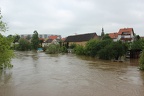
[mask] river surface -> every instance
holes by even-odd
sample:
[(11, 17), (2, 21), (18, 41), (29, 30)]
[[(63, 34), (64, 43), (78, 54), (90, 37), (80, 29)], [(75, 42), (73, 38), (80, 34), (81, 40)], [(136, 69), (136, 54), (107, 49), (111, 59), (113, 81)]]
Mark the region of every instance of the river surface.
[(12, 69), (4, 71), (0, 73), (0, 96), (144, 96), (144, 72), (138, 70), (138, 64), (137, 60), (132, 60), (125, 62), (119, 62), (105, 61), (97, 59), (93, 59), (88, 57), (81, 56), (77, 56), (73, 54), (67, 54), (51, 55), (43, 53), (25, 52), (15, 52), (16, 56), (13, 60), (12, 58), (12, 63), (14, 66)]

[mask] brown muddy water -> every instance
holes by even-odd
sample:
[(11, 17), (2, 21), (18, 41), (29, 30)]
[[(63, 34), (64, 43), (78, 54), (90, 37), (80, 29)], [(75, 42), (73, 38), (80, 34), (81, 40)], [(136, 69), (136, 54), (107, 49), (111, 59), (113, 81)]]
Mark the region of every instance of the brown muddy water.
[(15, 52), (16, 54), (16, 58), (12, 59), (12, 63), (14, 66), (11, 70), (7, 70), (0, 73), (0, 96), (144, 96), (144, 72), (142, 72), (138, 70), (138, 64), (137, 60), (131, 60), (124, 63), (120, 62), (104, 61), (98, 59), (94, 59), (86, 57), (83, 57), (77, 56), (73, 54), (69, 54), (49, 55), (44, 53), (22, 52)]

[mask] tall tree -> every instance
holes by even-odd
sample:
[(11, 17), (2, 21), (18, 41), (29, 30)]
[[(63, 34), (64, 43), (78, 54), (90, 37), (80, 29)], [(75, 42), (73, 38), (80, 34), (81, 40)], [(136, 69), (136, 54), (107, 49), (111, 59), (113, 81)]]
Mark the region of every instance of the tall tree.
[(36, 30), (32, 33), (34, 33), (32, 37), (31, 44), (32, 44), (32, 48), (35, 50), (37, 50), (37, 49), (39, 46), (39, 41), (38, 32)]
[(13, 36), (14, 41), (13, 39), (14, 46), (14, 50), (15, 48), (15, 43), (19, 41), (20, 37), (20, 36), (16, 34), (16, 35)]
[[(12, 67), (12, 65), (10, 63), (11, 59), (14, 55), (12, 50), (10, 50), (11, 42), (12, 44), (12, 38), (8, 38), (4, 36), (0, 33), (0, 69)], [(5, 32), (7, 29), (7, 27), (6, 22), (5, 24), (2, 20), (1, 10), (0, 13), (0, 32)]]

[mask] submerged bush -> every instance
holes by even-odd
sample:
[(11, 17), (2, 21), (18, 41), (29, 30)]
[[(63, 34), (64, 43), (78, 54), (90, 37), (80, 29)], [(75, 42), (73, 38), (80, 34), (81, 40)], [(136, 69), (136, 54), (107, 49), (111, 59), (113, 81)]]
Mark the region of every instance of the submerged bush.
[(68, 51), (66, 47), (64, 46), (63, 45), (60, 49), (60, 52), (65, 53), (69, 52)]
[(55, 44), (51, 44), (47, 47), (46, 52), (48, 54), (54, 54), (59, 53), (60, 46)]
[(143, 50), (140, 57), (139, 62), (139, 64), (140, 70), (144, 70), (144, 50)]
[(78, 55), (85, 55), (85, 51), (84, 46), (80, 45), (78, 45), (74, 48), (74, 52)]

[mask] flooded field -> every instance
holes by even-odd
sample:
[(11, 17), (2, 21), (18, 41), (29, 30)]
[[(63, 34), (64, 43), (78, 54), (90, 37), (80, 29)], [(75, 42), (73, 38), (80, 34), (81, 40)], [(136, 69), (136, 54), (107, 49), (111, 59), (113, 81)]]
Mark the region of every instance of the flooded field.
[(15, 66), (10, 70), (0, 72), (0, 96), (144, 96), (144, 72), (139, 71), (138, 68), (138, 64), (137, 60), (131, 60), (124, 63), (120, 62), (105, 61), (97, 59), (94, 59), (86, 57), (77, 56), (73, 54), (69, 54), (49, 55), (44, 53), (22, 52), (15, 52), (17, 57), (12, 60), (12, 64)]

